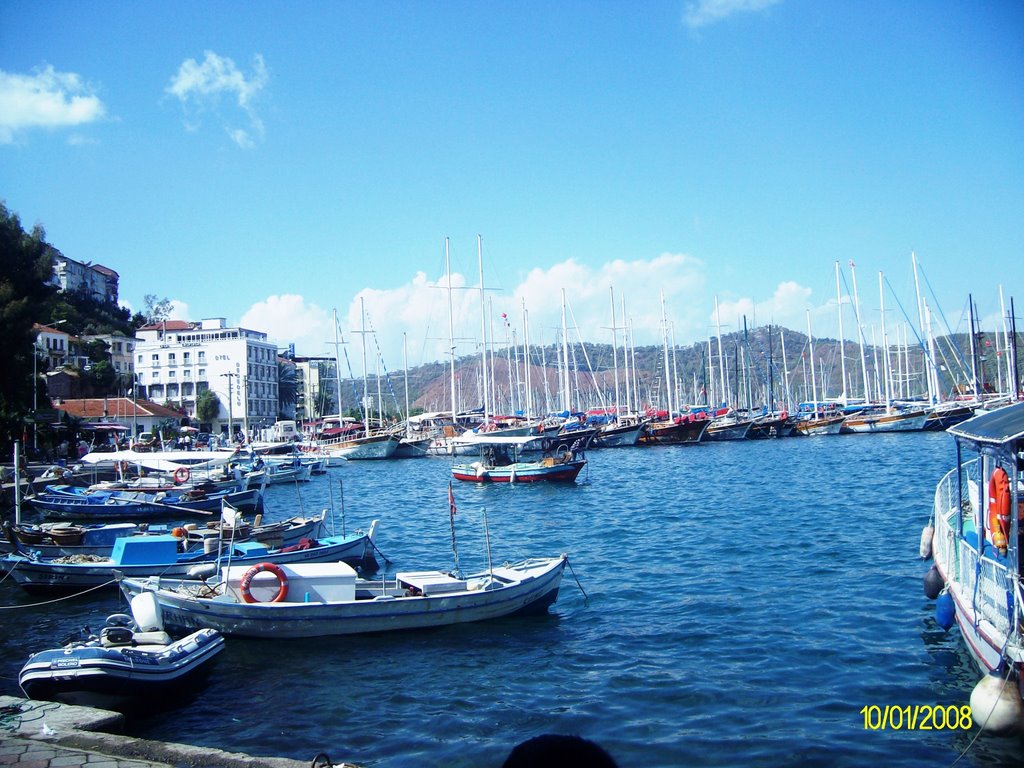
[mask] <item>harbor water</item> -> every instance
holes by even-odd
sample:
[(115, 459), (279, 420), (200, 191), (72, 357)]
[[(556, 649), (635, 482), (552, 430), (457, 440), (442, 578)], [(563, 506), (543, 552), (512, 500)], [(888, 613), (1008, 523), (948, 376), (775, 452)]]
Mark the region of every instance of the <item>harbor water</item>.
[[(577, 485), (490, 486), (456, 482), (456, 543), (462, 571), (487, 568), (487, 538), (494, 563), (568, 552), (571, 564), (550, 614), (417, 632), (293, 641), (230, 639), (203, 689), (187, 706), (130, 720), (132, 735), (242, 752), (307, 759), (319, 751), (366, 766), (499, 766), (514, 744), (543, 733), (576, 733), (601, 743), (622, 766), (948, 766), (980, 766), (1020, 764), (1022, 741), (984, 736), (933, 717), (931, 730), (865, 721), (869, 708), (963, 707), (979, 675), (954, 631), (941, 631), (921, 587), (926, 565), (917, 556), (921, 530), (928, 520), (935, 484), (954, 463), (954, 442), (944, 432), (807, 438), (593, 451)], [(273, 486), (266, 491), (268, 520), (333, 508), (338, 528), (364, 528), (379, 518), (378, 549), (392, 561), (386, 571), (453, 567), (447, 494), (450, 460), (432, 458), (408, 461), (349, 463), (300, 486)], [(9, 580), (0, 585), (0, 604), (25, 606), (0, 615), (0, 693), (19, 696), (16, 675), (27, 655), (124, 607), (113, 592), (27, 608), (45, 598), (26, 595)]]

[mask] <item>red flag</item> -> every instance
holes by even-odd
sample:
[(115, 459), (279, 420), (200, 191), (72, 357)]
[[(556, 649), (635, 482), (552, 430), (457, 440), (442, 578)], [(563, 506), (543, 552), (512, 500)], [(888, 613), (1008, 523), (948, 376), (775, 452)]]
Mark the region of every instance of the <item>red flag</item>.
[(449, 481), (448, 497), (450, 509), (450, 517), (453, 519), (457, 511), (453, 493), (452, 483), (453, 482)]

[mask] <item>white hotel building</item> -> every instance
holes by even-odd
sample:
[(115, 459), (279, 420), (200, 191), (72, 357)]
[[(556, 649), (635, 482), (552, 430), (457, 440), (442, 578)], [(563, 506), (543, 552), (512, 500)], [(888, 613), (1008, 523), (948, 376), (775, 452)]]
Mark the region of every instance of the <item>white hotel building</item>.
[(196, 419), (196, 397), (204, 390), (211, 390), (221, 403), (216, 422), (200, 425), (216, 433), (226, 433), (231, 420), (236, 432), (274, 423), (278, 414), (278, 377), (276, 344), (269, 342), (265, 333), (242, 328), (226, 328), (224, 318), (212, 318), (196, 323), (170, 320), (142, 327), (136, 332), (135, 369), (140, 395), (154, 402), (181, 407), (191, 418)]

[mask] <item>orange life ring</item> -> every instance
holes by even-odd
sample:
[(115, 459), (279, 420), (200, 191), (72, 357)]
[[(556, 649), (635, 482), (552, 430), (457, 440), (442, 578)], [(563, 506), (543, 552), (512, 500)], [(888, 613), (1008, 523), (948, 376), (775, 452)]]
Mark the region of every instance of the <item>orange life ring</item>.
[(990, 478), (988, 488), (988, 523), (991, 534), (993, 545), (1004, 552), (1007, 548), (1010, 526), (1010, 487), (1008, 475), (1002, 467), (997, 467), (993, 472)]
[(251, 584), (256, 575), (262, 572), (269, 572), (275, 575), (279, 582), (279, 588), (277, 594), (268, 602), (280, 602), (286, 599), (288, 592), (288, 578), (281, 567), (273, 563), (264, 562), (255, 565), (248, 570), (243, 576), (240, 583), (240, 591), (243, 601), (250, 604), (259, 602), (251, 595)]
[(173, 474), (175, 484), (179, 485), (188, 481), (190, 477), (190, 470), (186, 467), (179, 467)]

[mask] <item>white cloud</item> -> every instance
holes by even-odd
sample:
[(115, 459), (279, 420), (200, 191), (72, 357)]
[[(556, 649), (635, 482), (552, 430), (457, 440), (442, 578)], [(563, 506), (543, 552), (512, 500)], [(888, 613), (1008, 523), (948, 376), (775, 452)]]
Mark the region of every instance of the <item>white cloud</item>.
[[(518, 345), (524, 338), (523, 304), (527, 310), (531, 345), (560, 344), (562, 292), (565, 288), (570, 342), (585, 341), (611, 343), (611, 286), (614, 290), (618, 345), (623, 345), (622, 297), (634, 340), (638, 346), (662, 343), (662, 298), (677, 345), (697, 343), (716, 333), (713, 295), (706, 292), (707, 267), (700, 259), (684, 254), (665, 253), (649, 260), (613, 261), (594, 268), (571, 259), (544, 269), (532, 269), (515, 288), (504, 294), (487, 292), (491, 312), (486, 334), (494, 348), (504, 351), (513, 334)], [(395, 288), (361, 290), (346, 307), (338, 306), (339, 336), (349, 359), (347, 364), (342, 352), (342, 374), (362, 375), (361, 302), (365, 311), (367, 369), (373, 375), (378, 347), (387, 372), (403, 370), (406, 346), (410, 367), (449, 358), (448, 283), (443, 275), (432, 280), (420, 271), (411, 280)], [(299, 355), (334, 356), (334, 315), (301, 295), (274, 295), (252, 306), (241, 319), (241, 326), (265, 333), (282, 348), (293, 342)], [(806, 310), (811, 309), (816, 335), (834, 334), (835, 300), (814, 306), (811, 289), (792, 281), (779, 283), (769, 300), (757, 301), (746, 296), (719, 301), (723, 334), (742, 327), (742, 314), (747, 314), (748, 327), (770, 323), (801, 331), (806, 328)], [(481, 319), (479, 284), (453, 272), (451, 297), (456, 356), (479, 354)]]
[(34, 128), (57, 128), (82, 125), (101, 119), (106, 111), (104, 104), (78, 74), (58, 72), (50, 65), (43, 69), (36, 68), (30, 76), (0, 71), (0, 143), (11, 143), (18, 132)]
[[(252, 73), (248, 77), (237, 67), (232, 59), (220, 56), (212, 51), (205, 51), (202, 63), (190, 58), (184, 61), (166, 89), (167, 93), (178, 98), (185, 113), (185, 125), (188, 130), (197, 130), (199, 126), (199, 115), (207, 111), (215, 113), (222, 122), (225, 131), (232, 141), (244, 148), (252, 148), (264, 135), (264, 126), (255, 109), (255, 102), (269, 81), (268, 72), (261, 54), (254, 55)], [(237, 116), (230, 110), (221, 110), (221, 96), (227, 96), (233, 101), (235, 106), (244, 112), (249, 124), (247, 128), (236, 126)]]
[(189, 305), (184, 301), (177, 299), (170, 300), (171, 308), (168, 317), (173, 319), (191, 322), (192, 319), (190, 315)]
[(277, 343), (280, 349), (295, 342), (297, 353), (307, 355), (325, 355), (329, 353), (326, 343), (334, 340), (332, 315), (315, 304), (307, 304), (303, 296), (292, 294), (269, 296), (263, 301), (253, 305), (242, 317), (239, 322), (242, 327), (266, 333), (269, 340)]
[(683, 18), (684, 24), (690, 28), (695, 29), (711, 25), (738, 13), (754, 12), (763, 10), (776, 4), (782, 0), (698, 0), (687, 4)]

